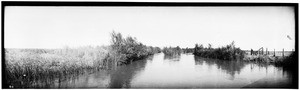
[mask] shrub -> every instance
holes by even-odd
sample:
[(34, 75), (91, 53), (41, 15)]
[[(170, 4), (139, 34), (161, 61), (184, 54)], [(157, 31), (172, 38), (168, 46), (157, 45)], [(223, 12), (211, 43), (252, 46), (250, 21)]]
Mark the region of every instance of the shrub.
[(138, 60), (146, 57), (155, 53), (161, 52), (159, 47), (151, 47), (144, 45), (136, 40), (137, 39), (130, 36), (123, 38), (121, 33), (117, 33), (113, 31), (111, 34), (112, 42), (111, 46), (111, 50), (110, 50), (112, 57), (117, 57), (113, 59), (115, 65), (123, 64), (131, 62), (135, 60)]

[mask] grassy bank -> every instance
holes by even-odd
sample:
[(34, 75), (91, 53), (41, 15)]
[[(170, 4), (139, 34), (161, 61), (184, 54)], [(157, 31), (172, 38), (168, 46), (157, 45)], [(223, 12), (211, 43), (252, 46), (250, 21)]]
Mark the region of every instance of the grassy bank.
[(233, 41), (231, 44), (221, 47), (217, 48), (212, 48), (212, 45), (210, 44), (206, 47), (204, 47), (201, 43), (200, 45), (196, 44), (194, 49), (194, 53), (193, 53), (194, 55), (206, 58), (210, 58), (224, 60), (232, 60), (243, 59), (244, 55), (245, 52), (243, 51), (239, 48), (235, 47), (235, 45)]
[(46, 86), (35, 86), (42, 81), (49, 81), (53, 82), (55, 80), (47, 80), (55, 78), (66, 77), (82, 73), (86, 71), (96, 71), (102, 69), (113, 69), (119, 65), (129, 63), (135, 60), (141, 59), (153, 54), (162, 51), (157, 47), (153, 47), (144, 45), (136, 40), (135, 38), (130, 37), (123, 38), (121, 34), (113, 32), (111, 35), (112, 39), (112, 44), (109, 46), (100, 46), (94, 47), (86, 46), (88, 47), (70, 48), (67, 47), (62, 49), (5, 49), (5, 63), (6, 67), (4, 68), (5, 74), (4, 78), (7, 79), (3, 83), (8, 86), (3, 86), (3, 88), (25, 88), (42, 87)]

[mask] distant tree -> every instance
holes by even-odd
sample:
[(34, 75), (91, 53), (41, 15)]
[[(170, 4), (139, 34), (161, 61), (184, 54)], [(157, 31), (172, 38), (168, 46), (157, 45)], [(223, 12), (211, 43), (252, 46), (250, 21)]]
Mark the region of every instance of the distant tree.
[(194, 52), (192, 53), (197, 54), (199, 48), (198, 44), (195, 44)]

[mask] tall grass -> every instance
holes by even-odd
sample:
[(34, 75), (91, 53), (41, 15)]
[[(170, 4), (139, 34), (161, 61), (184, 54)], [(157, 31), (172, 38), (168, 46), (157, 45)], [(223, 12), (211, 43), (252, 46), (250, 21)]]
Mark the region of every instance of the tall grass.
[(5, 62), (6, 66), (5, 71), (5, 78), (7, 79), (6, 83), (11, 87), (18, 88), (35, 87), (31, 86), (36, 80), (48, 78), (54, 78), (71, 74), (76, 74), (80, 73), (85, 69), (98, 69), (105, 68), (105, 63), (102, 63), (105, 59), (108, 52), (106, 47), (95, 47), (97, 48), (89, 47), (80, 47), (82, 48), (70, 49), (72, 48), (56, 49), (49, 50), (43, 49), (6, 49), (5, 56)]
[(193, 54), (197, 56), (208, 58), (218, 59), (225, 60), (235, 60), (239, 59), (237, 60), (243, 59), (244, 55), (245, 52), (243, 51), (239, 48), (235, 47), (234, 41), (230, 44), (222, 47), (216, 48), (212, 48), (210, 43), (207, 47), (203, 47), (203, 46), (201, 43), (200, 45), (196, 44), (194, 49), (194, 53)]

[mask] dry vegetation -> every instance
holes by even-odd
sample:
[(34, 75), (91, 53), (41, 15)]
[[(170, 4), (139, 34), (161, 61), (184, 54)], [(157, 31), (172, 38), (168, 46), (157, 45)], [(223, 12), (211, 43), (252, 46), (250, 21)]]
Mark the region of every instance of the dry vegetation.
[(46, 78), (53, 78), (63, 76), (70, 74), (80, 73), (85, 69), (93, 69), (97, 70), (102, 68), (106, 68), (106, 64), (105, 61), (107, 57), (108, 51), (108, 47), (81, 47), (83, 48), (78, 48), (74, 49), (68, 48), (51, 50), (41, 49), (6, 49), (5, 55), (5, 62), (6, 66), (5, 70), (6, 74), (5, 78), (7, 79), (7, 83), (12, 87), (18, 88), (21, 87), (30, 87), (30, 84), (34, 83), (34, 81), (39, 79)]

